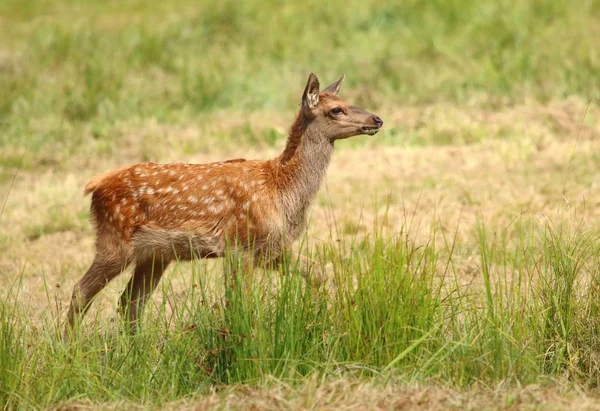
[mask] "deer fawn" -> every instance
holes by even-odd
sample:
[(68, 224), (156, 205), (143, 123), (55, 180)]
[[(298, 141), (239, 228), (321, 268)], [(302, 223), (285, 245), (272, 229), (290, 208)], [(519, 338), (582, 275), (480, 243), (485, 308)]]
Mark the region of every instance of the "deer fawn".
[[(89, 181), (85, 188), (85, 194), (92, 193), (91, 214), (97, 233), (95, 258), (90, 268), (74, 287), (64, 335), (69, 335), (76, 319), (84, 314), (94, 296), (131, 263), (135, 263), (134, 273), (121, 297), (121, 308), (128, 318), (132, 332), (144, 305), (170, 262), (175, 259), (210, 258), (223, 257), (228, 246), (235, 243), (248, 266), (276, 267), (284, 253), (305, 228), (307, 208), (317, 193), (331, 158), (335, 140), (363, 134), (375, 135), (384, 122), (377, 116), (344, 102), (337, 95), (345, 76), (320, 92), (318, 78), (311, 73), (303, 93), (301, 108), (291, 128), (285, 149), (277, 158), (266, 161), (250, 161), (239, 159), (207, 164), (164, 164), (145, 163), (110, 171)], [(309, 264), (305, 258), (304, 276), (308, 279)]]

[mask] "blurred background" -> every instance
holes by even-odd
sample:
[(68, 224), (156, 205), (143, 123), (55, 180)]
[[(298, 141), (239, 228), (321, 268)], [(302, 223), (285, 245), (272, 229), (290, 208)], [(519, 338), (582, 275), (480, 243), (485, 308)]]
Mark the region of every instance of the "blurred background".
[[(150, 159), (170, 143), (148, 131), (149, 123), (187, 125), (203, 124), (207, 112), (228, 111), (235, 118), (246, 112), (268, 112), (270, 116), (284, 115), (281, 125), (287, 127), (291, 111), (297, 109), (302, 88), (309, 72), (314, 70), (327, 85), (344, 73), (348, 75), (342, 96), (369, 109), (392, 112), (402, 106), (422, 107), (439, 102), (485, 109), (576, 97), (584, 103), (598, 96), (600, 76), (600, 2), (596, 0), (504, 0), (484, 2), (474, 0), (394, 1), (368, 0), (286, 1), (141, 1), (3, 0), (0, 4), (0, 181), (10, 179), (26, 148), (23, 168), (64, 167), (73, 155), (118, 156), (125, 143)], [(281, 137), (275, 130), (251, 130), (242, 125), (231, 133), (238, 139), (270, 144)], [(386, 122), (387, 136), (400, 135), (397, 144), (415, 143), (414, 130), (407, 130), (401, 121)], [(133, 128), (146, 129), (139, 141), (123, 141), (120, 136)], [(189, 141), (179, 150), (188, 154), (204, 148), (200, 142)]]

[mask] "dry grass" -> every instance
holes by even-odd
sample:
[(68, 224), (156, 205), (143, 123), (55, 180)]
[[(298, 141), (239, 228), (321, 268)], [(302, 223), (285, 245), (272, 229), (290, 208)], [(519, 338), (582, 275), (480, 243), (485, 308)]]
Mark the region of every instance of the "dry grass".
[[(436, 223), (451, 231), (458, 230), (458, 239), (465, 251), (465, 262), (468, 266), (469, 250), (477, 247), (474, 231), (477, 218), (481, 217), (491, 229), (510, 229), (510, 222), (524, 212), (557, 220), (576, 220), (581, 228), (594, 226), (600, 213), (600, 202), (594, 201), (597, 182), (594, 177), (598, 164), (600, 124), (588, 121), (600, 114), (596, 106), (590, 107), (576, 146), (577, 133), (587, 106), (584, 102), (573, 100), (553, 103), (547, 106), (523, 106), (493, 111), (462, 109), (445, 105), (420, 108), (403, 108), (385, 114), (387, 133), (373, 138), (365, 137), (339, 143), (324, 186), (313, 206), (308, 234), (314, 241), (327, 241), (344, 236), (367, 236), (376, 219), (385, 222), (392, 231), (398, 231), (407, 219), (413, 222), (412, 229), (425, 240), (432, 224)], [(247, 118), (216, 113), (201, 126), (163, 126), (153, 123), (132, 126), (124, 125), (116, 143), (122, 148), (114, 158), (81, 156), (69, 157), (59, 168), (20, 172), (11, 191), (2, 220), (5, 228), (0, 234), (0, 280), (4, 291), (22, 270), (32, 300), (47, 304), (37, 296), (43, 289), (42, 274), (49, 285), (60, 285), (60, 300), (64, 298), (62, 291), (71, 287), (93, 257), (93, 231), (87, 219), (89, 199), (82, 196), (82, 187), (87, 179), (110, 168), (146, 159), (161, 162), (179, 161), (204, 162), (236, 157), (267, 158), (277, 155), (285, 140), (286, 115), (255, 114)], [(275, 146), (258, 149), (236, 148), (227, 141), (245, 122), (252, 122), (256, 134), (273, 127), (280, 134)], [(440, 133), (457, 138), (474, 130), (486, 137), (480, 143), (453, 141), (440, 145), (430, 144)], [(200, 145), (199, 150), (186, 155), (188, 144)], [(11, 180), (0, 185), (0, 192), (6, 195)], [(422, 145), (409, 144), (406, 139), (422, 140)], [(155, 151), (145, 156), (150, 146)]]
[[(279, 381), (274, 381), (262, 388), (242, 386), (228, 387), (199, 398), (193, 398), (162, 405), (160, 409), (202, 410), (211, 409), (236, 410), (432, 410), (593, 410), (600, 408), (600, 396), (584, 392), (576, 387), (553, 386), (545, 387), (537, 385), (508, 389), (501, 387), (477, 387), (464, 391), (459, 391), (434, 385), (377, 384), (354, 380), (342, 379), (325, 382), (313, 379), (299, 387), (293, 388)], [(153, 408), (152, 406), (123, 402), (107, 404), (94, 404), (84, 401), (59, 404), (55, 410), (120, 409), (128, 409), (135, 410)]]

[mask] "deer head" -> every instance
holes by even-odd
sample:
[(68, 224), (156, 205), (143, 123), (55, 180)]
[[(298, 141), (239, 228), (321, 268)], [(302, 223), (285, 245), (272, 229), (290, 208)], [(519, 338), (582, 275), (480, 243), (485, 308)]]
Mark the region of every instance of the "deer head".
[[(363, 134), (375, 135), (384, 124), (381, 118), (358, 107), (350, 105), (338, 97), (338, 93), (344, 80), (344, 75), (338, 80), (321, 91), (318, 78), (312, 72), (308, 79), (302, 98), (302, 113), (305, 120), (305, 128), (309, 135), (315, 134), (332, 142), (336, 140)], [(318, 130), (318, 133), (311, 133), (312, 130)]]

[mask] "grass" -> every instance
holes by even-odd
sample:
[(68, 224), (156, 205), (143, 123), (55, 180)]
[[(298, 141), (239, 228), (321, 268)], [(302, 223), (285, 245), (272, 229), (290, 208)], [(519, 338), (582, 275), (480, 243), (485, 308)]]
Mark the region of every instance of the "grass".
[[(443, 102), (493, 107), (579, 96), (585, 101), (596, 98), (600, 89), (597, 81), (599, 13), (596, 3), (539, 0), (523, 3), (507, 0), (486, 4), (475, 1), (414, 1), (391, 4), (382, 1), (310, 2), (294, 4), (223, 1), (216, 6), (208, 2), (171, 1), (154, 4), (136, 1), (89, 4), (76, 1), (27, 1), (5, 1), (0, 7), (3, 22), (0, 35), (0, 105), (2, 161), (8, 168), (19, 159), (25, 146), (33, 153), (25, 160), (25, 167), (63, 166), (67, 159), (83, 153), (112, 157), (121, 147), (113, 142), (121, 122), (157, 120), (162, 124), (203, 124), (206, 113), (222, 110), (286, 112), (295, 108), (307, 71), (315, 71), (325, 79), (333, 79), (346, 72), (348, 95), (359, 104), (376, 109), (401, 105), (421, 105)], [(443, 131), (435, 138), (443, 141), (456, 138), (475, 143), (485, 136), (478, 130), (457, 137)], [(251, 133), (246, 146), (254, 144)]]
[[(408, 1), (248, 2), (144, 1), (8, 0), (0, 2), (0, 275), (0, 405), (4, 408), (84, 407), (171, 408), (451, 408), (598, 408), (600, 342), (597, 172), (600, 162), (599, 53), (600, 8), (597, 1)], [(211, 161), (227, 158), (269, 158), (280, 153), (307, 76), (313, 70), (325, 84), (346, 73), (342, 97), (383, 117), (386, 128), (375, 137), (356, 138), (338, 143), (325, 185), (316, 199), (306, 238), (299, 246), (325, 271), (328, 283), (322, 288), (308, 288), (289, 263), (280, 273), (252, 272), (248, 290), (224, 274), (220, 262), (179, 263), (169, 270), (148, 308), (141, 330), (134, 338), (125, 334), (115, 307), (128, 276), (118, 278), (99, 296), (70, 346), (60, 341), (59, 330), (72, 287), (92, 259), (94, 239), (81, 189), (88, 178), (109, 168), (142, 161)]]
[[(375, 227), (373, 238), (350, 244), (351, 254), (340, 253), (338, 248), (327, 245), (317, 249), (314, 256), (321, 265), (330, 265), (332, 285), (320, 288), (307, 287), (299, 275), (294, 275), (293, 261), (280, 274), (256, 274), (248, 290), (240, 278), (232, 284), (228, 276), (219, 277), (216, 287), (207, 285), (207, 274), (200, 264), (192, 269), (191, 286), (184, 293), (166, 289), (136, 336), (130, 338), (117, 323), (94, 317), (75, 332), (77, 342), (65, 346), (56, 327), (56, 312), (34, 322), (28, 314), (28, 304), (20, 299), (22, 285), (17, 282), (0, 307), (0, 361), (3, 371), (0, 386), (2, 402), (6, 408), (38, 408), (82, 398), (101, 403), (123, 400), (153, 406), (210, 393), (212, 388), (259, 383), (273, 379), (293, 385), (315, 378), (325, 381), (340, 379), (370, 379), (383, 386), (392, 379), (397, 384), (433, 381), (464, 388), (480, 382), (486, 385), (550, 383), (563, 378), (587, 388), (597, 388), (600, 376), (597, 359), (599, 329), (597, 325), (599, 268), (597, 230), (573, 235), (562, 232), (548, 222), (541, 222), (509, 243), (498, 233), (489, 233), (482, 223), (479, 227), (480, 272), (467, 284), (453, 267), (456, 245), (452, 232), (432, 232), (444, 242), (419, 244), (408, 236), (389, 237)], [(525, 225), (527, 216), (514, 224)], [(474, 283), (484, 282), (483, 290)]]

